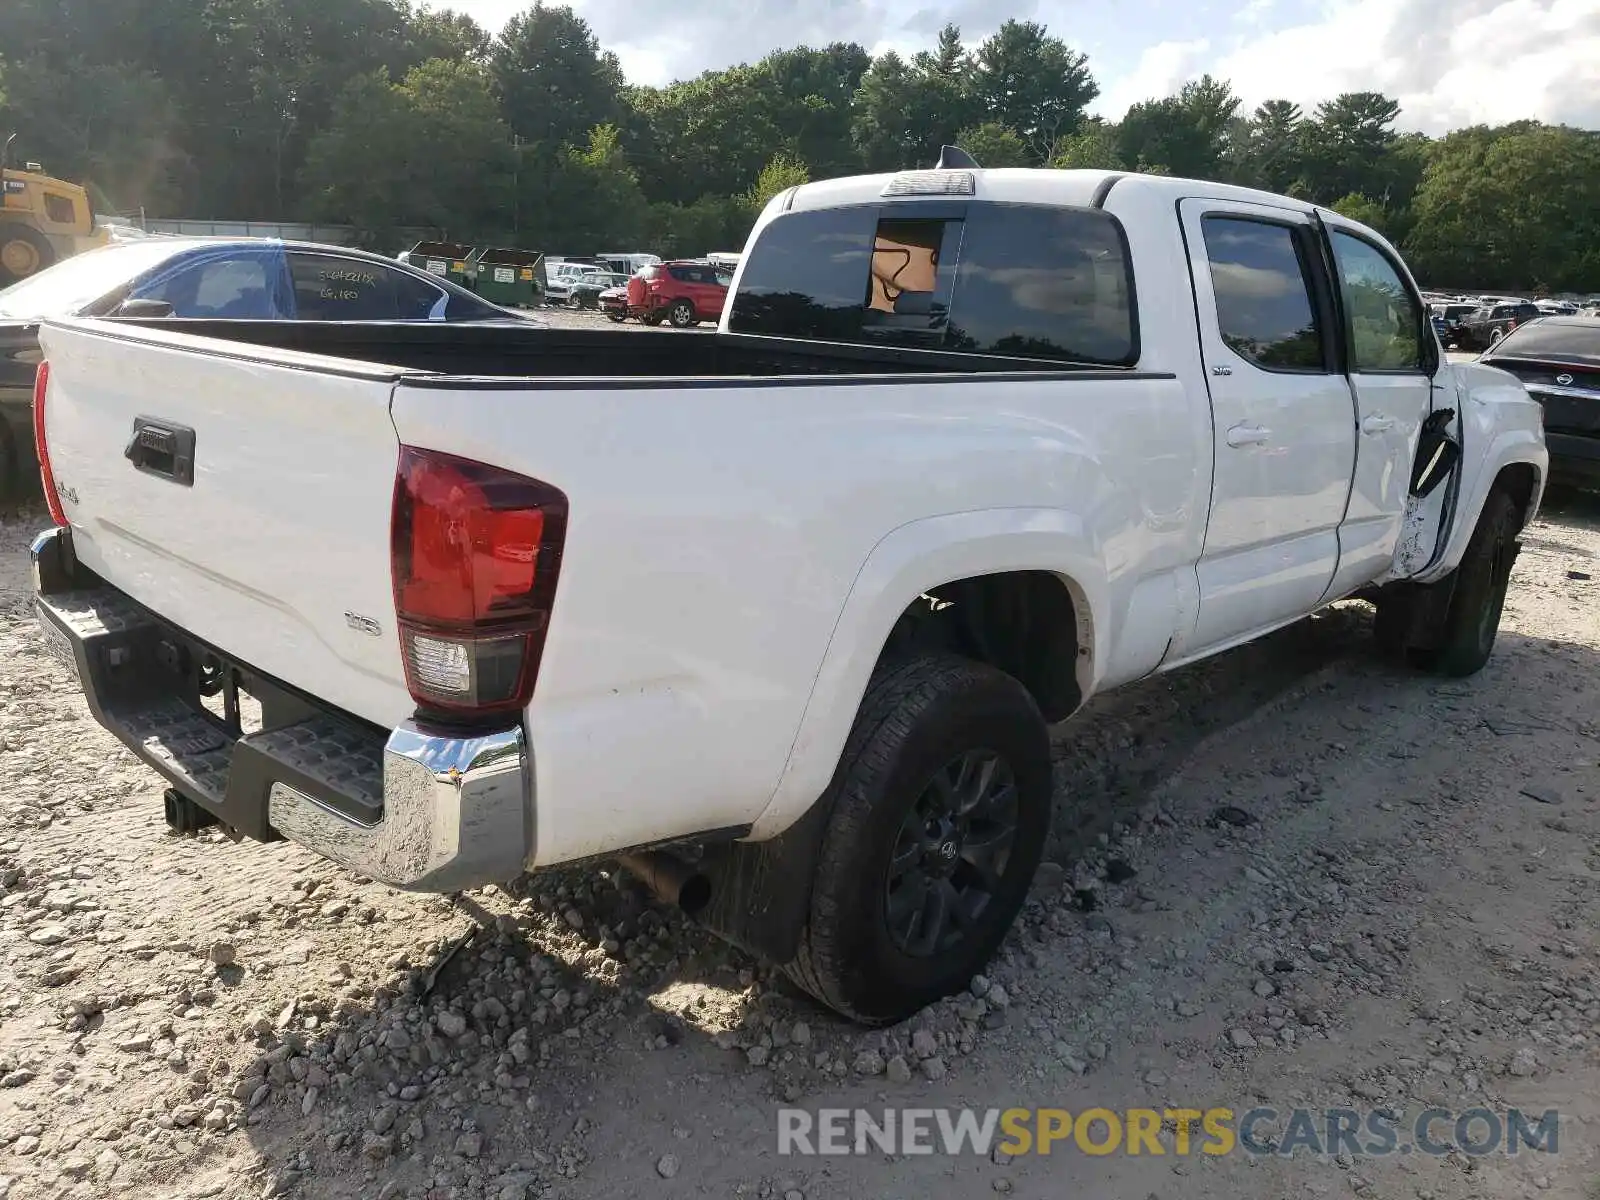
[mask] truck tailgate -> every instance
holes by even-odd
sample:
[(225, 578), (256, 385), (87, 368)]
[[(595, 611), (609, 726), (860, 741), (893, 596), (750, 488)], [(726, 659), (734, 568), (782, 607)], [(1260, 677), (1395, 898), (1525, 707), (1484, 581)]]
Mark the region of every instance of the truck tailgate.
[[(376, 724), (393, 725), (411, 714), (394, 622), (388, 534), (399, 444), (388, 410), (398, 371), (139, 328), (70, 322), (45, 326), (41, 338), (49, 368), (45, 443), (80, 562), (154, 612), (242, 663)], [(187, 439), (192, 432), (192, 480), (167, 451)], [(149, 445), (139, 448), (135, 430), (149, 420), (157, 424)]]

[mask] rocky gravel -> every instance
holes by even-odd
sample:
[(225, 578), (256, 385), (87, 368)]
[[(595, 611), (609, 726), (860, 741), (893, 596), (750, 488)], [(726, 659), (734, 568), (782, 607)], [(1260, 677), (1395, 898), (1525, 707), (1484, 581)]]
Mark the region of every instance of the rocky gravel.
[[(31, 617), (24, 546), (41, 513), (0, 522), (0, 1071), (0, 1200), (71, 1197), (525, 1200), (532, 1197), (719, 1196), (820, 1200), (837, 1197), (1391, 1197), (1420, 1200), (1600, 1195), (1600, 973), (1594, 929), (1600, 912), (1600, 666), (1600, 506), (1570, 501), (1549, 511), (1526, 540), (1495, 660), (1474, 680), (1444, 682), (1411, 674), (1373, 653), (1366, 606), (1350, 603), (1221, 659), (1110, 694), (1058, 731), (1056, 831), (1022, 919), (996, 959), (968, 988), (899, 1027), (868, 1032), (841, 1023), (772, 973), (656, 904), (615, 869), (554, 872), (453, 899), (393, 893), (286, 844), (234, 843), (216, 829), (182, 838), (165, 831), (157, 780), (92, 721), (69, 675), (46, 655)], [(775, 1110), (782, 1106), (1158, 1107), (1561, 1108), (1560, 1152), (1478, 1157), (1105, 1157), (780, 1157)]]

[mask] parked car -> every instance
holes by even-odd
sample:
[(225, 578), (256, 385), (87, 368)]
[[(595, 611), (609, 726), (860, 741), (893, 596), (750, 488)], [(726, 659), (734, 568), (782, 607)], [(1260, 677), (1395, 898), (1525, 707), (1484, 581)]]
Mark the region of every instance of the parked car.
[[(1409, 273), (1390, 244), (1367, 227), (1292, 198), (1139, 173), (943, 170), (828, 181), (787, 190), (757, 220), (722, 331), (684, 336), (603, 330), (252, 325), (249, 345), (79, 318), (47, 323), (38, 420), (54, 527), (32, 546), (45, 643), (77, 672), (93, 713), (165, 782), (173, 827), (219, 821), (250, 838), (286, 837), (379, 882), (450, 893), (577, 861), (610, 856), (712, 929), (786, 968), (799, 985), (850, 1018), (884, 1025), (968, 984), (1006, 937), (1045, 849), (1053, 808), (1051, 726), (1106, 689), (1221, 652), (1358, 592), (1377, 602), (1379, 640), (1419, 669), (1467, 676), (1490, 658), (1521, 531), (1537, 512), (1547, 467), (1538, 407), (1505, 372), (1444, 361)], [(238, 693), (261, 701), (246, 733)]]
[(606, 267), (595, 263), (564, 260), (551, 267), (547, 265), (545, 294), (546, 302), (565, 304), (569, 299), (573, 285), (587, 276), (606, 273)]
[(705, 321), (719, 321), (726, 301), (733, 274), (710, 263), (686, 260), (645, 267), (628, 281), (628, 315), (635, 316), (648, 325), (659, 325), (664, 319), (678, 328), (688, 328)]
[(613, 252), (598, 256), (601, 263), (614, 272), (630, 277), (644, 267), (661, 263), (661, 256), (652, 253), (636, 252)]
[(55, 316), (73, 316), (305, 321), (511, 321), (527, 324), (531, 319), (491, 304), (451, 283), (385, 257), (343, 248), (252, 239), (202, 239), (151, 237), (95, 249), (66, 260), (0, 292), (0, 498), (31, 488), (36, 478), (31, 413), (35, 369), (39, 356), (37, 322)]
[(1472, 349), (1483, 350), (1495, 345), (1510, 332), (1526, 322), (1537, 320), (1543, 315), (1533, 303), (1517, 302), (1481, 306), (1458, 321), (1455, 333), (1457, 346), (1464, 350)]
[(1513, 373), (1544, 408), (1544, 428), (1555, 480), (1600, 487), (1600, 321), (1579, 316), (1549, 316), (1507, 334), (1477, 361)]
[(618, 272), (604, 271), (588, 273), (580, 276), (568, 287), (568, 303), (574, 307), (594, 309), (598, 307), (598, 298), (603, 291), (620, 287), (625, 289), (630, 276)]
[(1447, 346), (1456, 343), (1460, 322), (1478, 309), (1479, 305), (1457, 302), (1441, 302), (1431, 306), (1434, 315), (1442, 321), (1441, 342)]
[(602, 290), (596, 298), (598, 309), (615, 323), (623, 323), (628, 317), (628, 291), (626, 283)]

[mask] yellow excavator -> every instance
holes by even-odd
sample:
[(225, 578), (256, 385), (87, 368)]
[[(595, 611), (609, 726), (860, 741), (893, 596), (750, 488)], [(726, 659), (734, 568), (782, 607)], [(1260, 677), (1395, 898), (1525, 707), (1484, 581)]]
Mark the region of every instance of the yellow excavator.
[(46, 175), (39, 164), (25, 161), (19, 170), (10, 166), (10, 151), (17, 135), (11, 134), (0, 147), (0, 287), (5, 287), (42, 270), (71, 255), (107, 242), (108, 231), (99, 226), (87, 188)]

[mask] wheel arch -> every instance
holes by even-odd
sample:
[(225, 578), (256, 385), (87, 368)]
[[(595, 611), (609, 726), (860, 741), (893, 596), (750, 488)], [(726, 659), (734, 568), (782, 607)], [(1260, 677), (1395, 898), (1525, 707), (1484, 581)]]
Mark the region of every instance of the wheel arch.
[(1517, 461), (1502, 467), (1496, 476), (1490, 490), (1504, 491), (1516, 506), (1520, 527), (1525, 527), (1536, 515), (1538, 502), (1542, 494), (1542, 478), (1540, 470), (1533, 462)]
[[(802, 817), (827, 788), (872, 674), (906, 637), (908, 618), (936, 603), (991, 609), (989, 618), (976, 623), (980, 638), (955, 648), (1019, 677), (1051, 721), (1062, 719), (1093, 691), (1108, 649), (1106, 574), (1094, 543), (1080, 520), (1059, 510), (986, 510), (933, 518), (904, 525), (881, 540), (859, 570), (823, 656), (795, 738), (775, 791), (751, 830), (755, 839), (774, 836)], [(982, 632), (998, 629), (1016, 604), (1037, 621), (1070, 620), (1070, 652), (1061, 637), (1042, 636), (1048, 665), (1024, 662), (1025, 650), (1000, 638), (981, 653)]]

